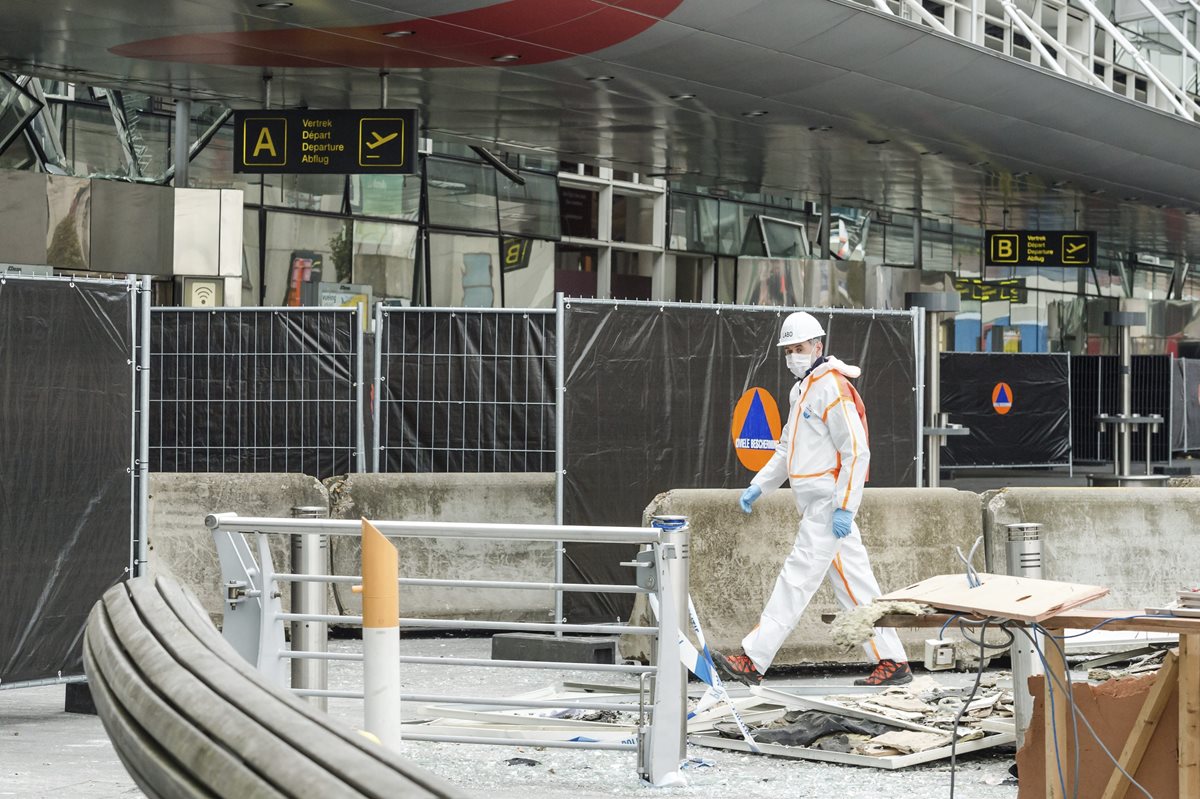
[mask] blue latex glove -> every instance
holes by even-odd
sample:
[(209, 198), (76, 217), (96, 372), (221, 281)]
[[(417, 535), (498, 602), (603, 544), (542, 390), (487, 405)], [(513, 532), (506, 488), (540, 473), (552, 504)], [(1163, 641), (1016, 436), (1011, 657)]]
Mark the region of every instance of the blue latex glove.
[(842, 508), (838, 508), (833, 511), (833, 531), (836, 537), (840, 539), (846, 537), (852, 533), (852, 523), (854, 515), (851, 511)]
[(751, 484), (743, 493), (739, 501), (742, 510), (747, 514), (751, 513), (751, 504), (761, 496), (762, 491), (760, 486)]

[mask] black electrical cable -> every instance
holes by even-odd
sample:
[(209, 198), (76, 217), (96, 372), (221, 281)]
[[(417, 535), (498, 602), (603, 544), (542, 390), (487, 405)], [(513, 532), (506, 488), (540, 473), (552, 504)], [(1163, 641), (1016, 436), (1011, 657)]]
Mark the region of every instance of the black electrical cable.
[[(1011, 632), (1004, 630), (1009, 641), (1003, 645), (987, 644), (985, 638), (988, 625), (998, 620), (990, 618), (979, 622), (964, 618), (958, 621), (959, 631), (967, 640), (978, 645), (980, 650), (979, 657), (979, 663), (972, 688), (969, 694), (963, 701), (955, 718), (951, 734), (950, 771), (950, 799), (954, 799), (956, 775), (958, 729), (962, 717), (978, 692), (986, 662), (986, 653), (988, 649), (1002, 650), (1010, 646), (1013, 639)], [(981, 627), (981, 634), (978, 641), (967, 634), (965, 625), (977, 625)]]
[[(1079, 713), (1078, 708), (1072, 703), (1073, 714), (1078, 720), (1082, 720), (1092, 737), (1116, 767), (1130, 783), (1149, 799), (1155, 799), (1120, 763), (1118, 759), (1106, 746), (1085, 715)], [(1036, 640), (1030, 631), (1023, 625), (1016, 625), (1016, 629), (1026, 636), (1030, 641), (1039, 657), (1049, 679), (1048, 691), (1055, 683), (1061, 691), (1065, 688), (1058, 676), (1053, 674)], [(1039, 625), (1034, 624), (1034, 628), (1046, 637), (1051, 639), (1053, 645), (1061, 651), (1065, 663), (1065, 649), (1060, 648), (1055, 637)], [(1075, 748), (1078, 754), (1078, 735)], [(1068, 670), (1068, 681), (1070, 676)]]

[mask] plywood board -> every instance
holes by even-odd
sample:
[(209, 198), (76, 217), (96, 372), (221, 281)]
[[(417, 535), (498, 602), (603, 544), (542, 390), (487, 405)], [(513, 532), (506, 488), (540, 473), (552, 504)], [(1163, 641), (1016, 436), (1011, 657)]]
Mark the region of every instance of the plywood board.
[(938, 609), (972, 613), (982, 616), (993, 616), (1029, 622), (1037, 622), (1104, 596), (1110, 591), (1107, 587), (981, 573), (977, 575), (981, 584), (975, 587), (968, 585), (965, 573), (939, 575), (878, 597), (877, 601), (908, 601), (926, 604)]
[[(951, 747), (947, 746), (911, 754), (875, 757), (848, 753), (831, 752), (808, 748), (759, 743), (761, 754), (793, 759), (811, 760), (895, 770), (950, 757)], [(979, 739), (958, 743), (955, 750), (958, 755), (1015, 742), (1015, 733), (995, 733)], [(747, 752), (752, 751), (744, 740), (706, 736), (688, 735), (688, 741), (701, 746)]]

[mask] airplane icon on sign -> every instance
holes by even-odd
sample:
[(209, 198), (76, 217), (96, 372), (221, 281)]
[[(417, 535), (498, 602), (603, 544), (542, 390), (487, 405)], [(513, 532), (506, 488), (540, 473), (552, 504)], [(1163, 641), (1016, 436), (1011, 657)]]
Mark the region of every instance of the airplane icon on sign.
[(400, 134), (394, 132), (386, 136), (381, 136), (378, 132), (370, 131), (374, 141), (366, 142), (366, 146), (370, 149), (375, 149), (384, 144), (396, 138)]
[(404, 119), (396, 117), (365, 117), (359, 120), (358, 165), (374, 169), (403, 166), (406, 160), (406, 147), (411, 140), (406, 129)]

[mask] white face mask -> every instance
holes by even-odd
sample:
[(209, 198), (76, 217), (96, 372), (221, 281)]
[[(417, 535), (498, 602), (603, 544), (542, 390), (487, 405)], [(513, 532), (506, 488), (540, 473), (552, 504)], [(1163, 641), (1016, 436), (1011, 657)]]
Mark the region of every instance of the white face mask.
[(787, 367), (796, 378), (802, 378), (811, 366), (812, 358), (812, 354), (790, 353), (785, 356), (785, 362)]

